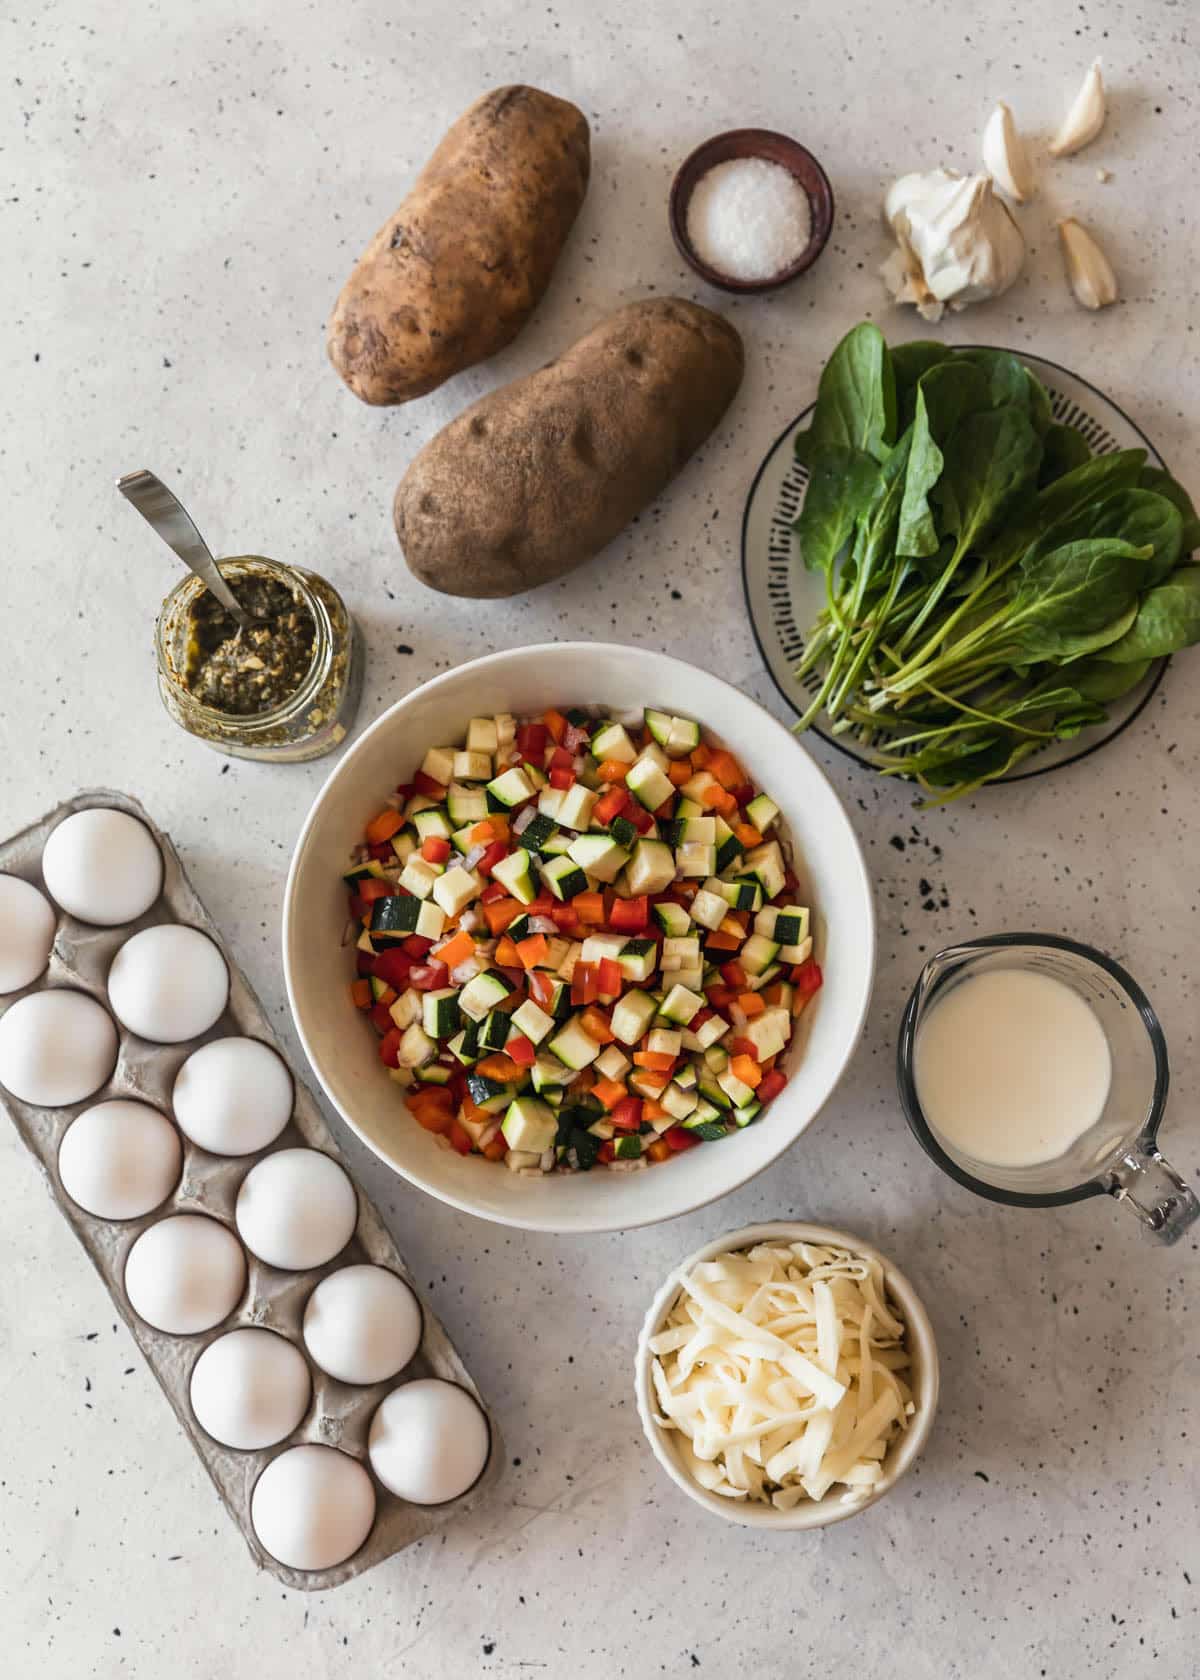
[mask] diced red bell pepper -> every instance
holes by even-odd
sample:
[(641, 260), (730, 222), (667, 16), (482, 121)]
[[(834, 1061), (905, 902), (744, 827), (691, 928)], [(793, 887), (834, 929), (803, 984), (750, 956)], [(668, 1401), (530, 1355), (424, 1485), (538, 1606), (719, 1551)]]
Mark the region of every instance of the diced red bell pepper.
[(379, 1051), (381, 1058), (386, 1066), (393, 1068), (398, 1067), (398, 1057), (400, 1044), (403, 1034), (392, 1024), (379, 1042)]
[(526, 913), (532, 917), (541, 915), (548, 916), (559, 901), (555, 899), (547, 892), (540, 892), (525, 908)]
[(609, 1139), (601, 1143), (597, 1158), (601, 1163), (607, 1164), (611, 1162), (615, 1159), (615, 1144), (613, 1140)]
[(821, 969), (814, 959), (810, 958), (794, 967), (791, 972), (791, 979), (801, 998), (807, 1000), (819, 990), (823, 983), (823, 975)]
[(492, 904), (509, 896), (507, 889), (501, 882), (492, 881), (483, 891), (480, 898), (482, 904)]
[(373, 953), (360, 950), (356, 952), (356, 973), (361, 977), (369, 977), (375, 973), (378, 957)]
[(619, 815), (623, 814), (631, 802), (630, 796), (625, 787), (613, 787), (598, 799), (593, 809), (594, 818), (602, 825), (607, 826)]
[(571, 985), (571, 999), (573, 1007), (581, 1007), (594, 1003), (600, 994), (599, 975), (598, 965), (578, 961), (574, 968)]
[(419, 959), (425, 956), (431, 948), (432, 941), (422, 936), (413, 934), (408, 936), (403, 942), (402, 948), (410, 958)]
[[(511, 1001), (511, 1008), (519, 1007), (520, 1000), (519, 991), (524, 985), (527, 979), (526, 971), (522, 968), (502, 965), (497, 962), (496, 968), (508, 981), (515, 994)], [(504, 1002), (496, 1007), (504, 1009)]]
[(745, 990), (747, 983), (747, 977), (741, 965), (734, 959), (722, 965), (720, 971), (723, 979), (728, 986), (739, 992)]
[(653, 816), (636, 801), (630, 801), (629, 808), (622, 813), (634, 826), (641, 835), (648, 832), (652, 825)]
[(414, 790), (412, 783), (407, 784), (401, 784), (396, 787), (395, 792), (398, 796), (407, 801), (411, 796)]
[(536, 1059), (536, 1048), (531, 1040), (520, 1034), (512, 1034), (505, 1043), (504, 1051), (518, 1066), (532, 1067)]
[(706, 1022), (715, 1017), (715, 1011), (708, 1007), (701, 1007), (688, 1023), (688, 1030), (695, 1032)]
[(612, 1043), (614, 1038), (608, 1016), (593, 1004), (586, 1007), (580, 1017), (580, 1025), (587, 1034), (601, 1044)]
[(556, 902), (551, 907), (548, 913), (559, 929), (565, 931), (573, 929), (578, 921), (578, 916), (571, 902), (562, 903)]
[(445, 864), (449, 858), (451, 853), (451, 846), (449, 840), (440, 836), (429, 836), (423, 841), (420, 849), (422, 857), (428, 862), (436, 864)]
[(597, 966), (597, 976), (598, 994), (614, 998), (620, 995), (624, 978), (619, 963), (614, 959), (602, 958)]
[(693, 1133), (679, 1126), (673, 1126), (663, 1136), (668, 1148), (675, 1152), (683, 1152), (697, 1146), (702, 1140)]
[(409, 977), (409, 985), (417, 990), (430, 991), (442, 988), (447, 985), (449, 971), (442, 962), (434, 961), (415, 967), (411, 971)]
[(639, 1097), (628, 1096), (617, 1103), (609, 1113), (609, 1120), (617, 1130), (633, 1132), (640, 1128), (642, 1117), (642, 1101)]
[(506, 842), (497, 840), (489, 844), (476, 865), (477, 871), (486, 876), (490, 876), (496, 864), (509, 854), (510, 849)]
[(422, 771), (418, 771), (414, 777), (413, 788), (416, 792), (440, 803), (444, 798), (447, 790), (445, 786), (426, 774)]
[(529, 973), (527, 983), (530, 997), (541, 1006), (549, 1005), (554, 993), (555, 979), (547, 970), (535, 970)]
[(397, 891), (391, 882), (383, 879), (364, 879), (359, 886), (359, 897), (369, 904), (374, 902), (380, 898), (397, 895)]
[(550, 784), (553, 788), (564, 791), (572, 787), (576, 780), (574, 769), (569, 766), (564, 768), (560, 767), (552, 768), (549, 773)]
[(730, 1054), (734, 1056), (744, 1054), (758, 1060), (758, 1051), (753, 1042), (741, 1036), (734, 1036), (728, 1042), (727, 1047)]
[(371, 904), (357, 892), (351, 892), (348, 896), (349, 914), (352, 919), (361, 920), (367, 913)]
[(374, 960), (373, 971), (376, 976), (398, 991), (406, 990), (413, 963), (412, 958), (399, 947), (391, 947), (377, 954)]
[(563, 746), (556, 746), (552, 751), (549, 762), (549, 769), (574, 769), (574, 755)]
[(548, 739), (548, 731), (543, 722), (521, 726), (517, 732), (517, 750), (523, 760), (534, 764), (541, 769)]
[(775, 1097), (785, 1088), (787, 1081), (787, 1076), (777, 1069), (773, 1069), (764, 1075), (755, 1093), (759, 1101), (764, 1104), (770, 1101)]
[(454, 1119), (447, 1134), (451, 1145), (460, 1155), (466, 1156), (472, 1152), (474, 1145), (469, 1133)]
[(369, 1012), (368, 1017), (372, 1025), (381, 1036), (390, 1031), (394, 1024), (387, 1006), (377, 1002)]
[(781, 896), (786, 899), (794, 899), (800, 888), (799, 880), (792, 870), (788, 869), (785, 873), (784, 884)]
[(382, 862), (395, 862), (395, 853), (390, 843), (385, 841), (373, 844), (368, 847), (368, 855), (373, 861)]
[(736, 998), (736, 993), (731, 987), (724, 985), (712, 986), (705, 992), (709, 1003), (715, 1011), (725, 1011), (732, 1005)]
[(628, 899), (615, 899), (608, 918), (609, 924), (614, 930), (640, 933), (649, 926), (649, 902), (647, 894)]

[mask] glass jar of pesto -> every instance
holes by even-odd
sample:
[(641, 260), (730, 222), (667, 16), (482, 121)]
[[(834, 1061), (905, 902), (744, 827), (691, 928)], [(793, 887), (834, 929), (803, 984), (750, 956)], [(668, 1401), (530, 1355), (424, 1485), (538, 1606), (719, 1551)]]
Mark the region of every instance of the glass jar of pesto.
[(360, 634), (339, 593), (318, 574), (253, 555), (218, 561), (219, 569), (255, 626), (243, 630), (195, 576), (186, 576), (164, 602), (155, 631), (159, 692), (168, 714), (187, 732), (228, 756), (275, 762), (299, 762), (321, 757), (341, 744), (353, 721), (361, 690), (363, 656)]

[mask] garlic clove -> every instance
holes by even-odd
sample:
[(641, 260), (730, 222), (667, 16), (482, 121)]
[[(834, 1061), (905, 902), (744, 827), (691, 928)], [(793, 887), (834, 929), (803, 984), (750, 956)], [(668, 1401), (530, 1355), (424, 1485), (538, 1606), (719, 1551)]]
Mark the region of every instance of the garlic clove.
[(1097, 137), (1103, 127), (1106, 116), (1106, 96), (1101, 73), (1101, 61), (1097, 58), (1090, 67), (1063, 124), (1049, 149), (1054, 156), (1069, 156), (1081, 150)]
[(984, 166), (1003, 192), (1020, 204), (1026, 202), (1035, 193), (1035, 178), (1024, 141), (1018, 130), (1010, 107), (1002, 101), (997, 104), (984, 129), (982, 151)]
[(1115, 273), (1108, 259), (1096, 241), (1075, 218), (1059, 220), (1058, 226), (1069, 283), (1078, 302), (1088, 310), (1098, 310), (1118, 301), (1119, 293)]

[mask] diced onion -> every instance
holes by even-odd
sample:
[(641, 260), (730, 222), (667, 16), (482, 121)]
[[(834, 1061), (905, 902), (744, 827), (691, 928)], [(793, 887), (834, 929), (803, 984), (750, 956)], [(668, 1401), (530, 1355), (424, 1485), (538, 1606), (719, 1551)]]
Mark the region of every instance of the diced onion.
[(748, 1026), (748, 1017), (736, 1003), (730, 1006), (730, 1014), (733, 1025), (739, 1034)]
[(527, 805), (512, 822), (512, 832), (517, 835), (523, 833), (537, 814), (536, 807), (532, 805)]
[(462, 931), (471, 932), (480, 925), (480, 915), (474, 908), (469, 908), (460, 915), (459, 926)]
[(487, 851), (487, 845), (477, 845), (469, 850), (463, 859), (462, 867), (468, 871), (474, 870)]
[(558, 931), (556, 923), (548, 916), (536, 915), (530, 918), (529, 926), (531, 934), (542, 934), (555, 935)]
[(449, 978), (450, 982), (455, 985), (463, 985), (476, 976), (481, 972), (481, 966), (478, 956), (472, 955), (450, 971)]

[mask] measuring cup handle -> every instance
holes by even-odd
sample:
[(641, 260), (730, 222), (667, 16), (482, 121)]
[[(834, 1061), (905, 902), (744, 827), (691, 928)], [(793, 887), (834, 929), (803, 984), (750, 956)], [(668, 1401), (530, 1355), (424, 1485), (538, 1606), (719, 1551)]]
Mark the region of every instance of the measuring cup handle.
[(1131, 1208), (1153, 1238), (1166, 1244), (1174, 1243), (1190, 1224), (1200, 1216), (1200, 1203), (1192, 1190), (1153, 1145), (1132, 1148), (1111, 1172), (1110, 1193)]

